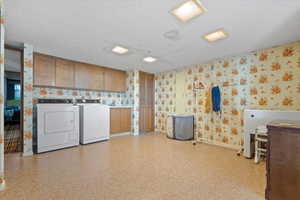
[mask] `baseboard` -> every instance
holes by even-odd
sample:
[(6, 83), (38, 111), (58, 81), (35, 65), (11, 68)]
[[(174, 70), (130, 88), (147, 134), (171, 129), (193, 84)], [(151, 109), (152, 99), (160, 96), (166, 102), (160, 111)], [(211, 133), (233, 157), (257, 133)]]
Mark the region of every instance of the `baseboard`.
[(132, 133), (130, 132), (123, 132), (125, 133), (114, 134), (110, 135), (110, 137), (114, 137), (125, 136), (132, 135)]
[(5, 189), (5, 180), (2, 180), (2, 183), (0, 183), (0, 191), (4, 191)]
[(222, 147), (234, 150), (240, 150), (241, 147), (238, 145), (233, 145), (220, 142), (214, 141), (204, 141), (206, 140), (199, 141), (198, 139), (198, 143), (199, 142), (211, 145)]
[[(226, 148), (234, 150), (240, 150), (241, 148), (241, 146), (237, 145), (228, 144), (220, 142), (208, 140), (202, 140), (199, 138), (198, 137), (197, 142), (198, 142), (207, 144), (217, 146)], [(158, 133), (165, 134), (166, 136), (166, 132), (160, 132)]]

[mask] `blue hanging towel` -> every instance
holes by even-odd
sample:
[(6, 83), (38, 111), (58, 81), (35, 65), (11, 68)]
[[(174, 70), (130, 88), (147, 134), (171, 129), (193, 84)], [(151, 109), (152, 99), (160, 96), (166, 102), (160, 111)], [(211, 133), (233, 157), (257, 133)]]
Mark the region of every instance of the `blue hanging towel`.
[(214, 87), (212, 89), (212, 97), (213, 111), (216, 112), (220, 112), (221, 110), (220, 103), (221, 105), (221, 95), (220, 90), (218, 86)]

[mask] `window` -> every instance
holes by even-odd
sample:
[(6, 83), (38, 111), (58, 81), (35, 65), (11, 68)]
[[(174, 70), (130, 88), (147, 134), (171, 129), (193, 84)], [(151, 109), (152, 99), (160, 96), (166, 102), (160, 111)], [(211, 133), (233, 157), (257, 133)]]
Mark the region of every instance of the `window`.
[(14, 99), (16, 100), (20, 100), (21, 96), (21, 85), (19, 83), (15, 83), (14, 86)]

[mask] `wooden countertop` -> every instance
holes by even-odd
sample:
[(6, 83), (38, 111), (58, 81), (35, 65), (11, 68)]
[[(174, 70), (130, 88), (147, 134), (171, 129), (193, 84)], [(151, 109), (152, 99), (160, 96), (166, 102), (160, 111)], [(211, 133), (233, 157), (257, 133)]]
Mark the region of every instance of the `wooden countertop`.
[(271, 128), (279, 128), (294, 129), (300, 129), (300, 121), (296, 121), (284, 120), (277, 120), (279, 121), (275, 121), (271, 122), (267, 125), (268, 129)]

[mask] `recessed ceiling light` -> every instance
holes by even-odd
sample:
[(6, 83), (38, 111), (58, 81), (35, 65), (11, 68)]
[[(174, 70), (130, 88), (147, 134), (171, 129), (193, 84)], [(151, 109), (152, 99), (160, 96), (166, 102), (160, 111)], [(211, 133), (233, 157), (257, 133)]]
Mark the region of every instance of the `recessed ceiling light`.
[(197, 0), (189, 0), (181, 4), (172, 10), (171, 13), (176, 16), (179, 20), (185, 23), (194, 18), (207, 11), (207, 9), (203, 7), (201, 3)]
[(151, 57), (145, 57), (144, 60), (146, 62), (150, 62), (148, 63), (154, 62), (158, 59)]
[(205, 39), (210, 42), (214, 42), (218, 40), (224, 39), (228, 37), (228, 33), (227, 33), (222, 29), (217, 31), (216, 31), (208, 34), (204, 36)]
[(112, 52), (119, 54), (124, 54), (128, 52), (129, 50), (126, 48), (119, 46), (115, 46), (112, 50)]

